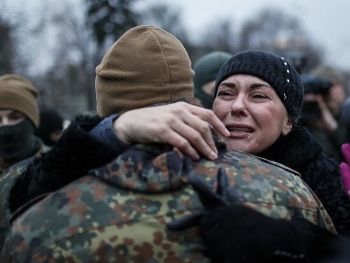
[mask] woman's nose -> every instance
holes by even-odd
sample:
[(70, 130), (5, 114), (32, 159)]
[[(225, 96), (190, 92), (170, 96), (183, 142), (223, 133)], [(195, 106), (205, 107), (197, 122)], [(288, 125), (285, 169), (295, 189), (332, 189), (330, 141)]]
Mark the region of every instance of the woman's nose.
[(232, 102), (231, 109), (231, 115), (238, 116), (247, 116), (247, 109), (246, 105), (247, 103), (244, 97), (243, 96), (239, 96)]

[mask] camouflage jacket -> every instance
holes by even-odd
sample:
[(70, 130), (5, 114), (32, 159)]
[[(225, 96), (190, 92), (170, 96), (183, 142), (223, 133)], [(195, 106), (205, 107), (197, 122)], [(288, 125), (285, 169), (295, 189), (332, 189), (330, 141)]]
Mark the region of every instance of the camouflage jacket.
[[(7, 204), (8, 199), (10, 191), (12, 188), (16, 179), (22, 172), (30, 161), (36, 156), (38, 156), (42, 153), (47, 152), (50, 148), (44, 144), (36, 153), (34, 156), (25, 159), (21, 161), (15, 163), (11, 166), (6, 165), (7, 169), (2, 172), (0, 179), (0, 254), (4, 244), (5, 233), (8, 226), (6, 224), (6, 220), (9, 218), (10, 214)], [(0, 159), (0, 164), (2, 161)]]
[[(6, 161), (1, 158), (0, 159), (0, 178), (4, 176), (10, 170), (8, 170), (9, 168), (17, 163), (21, 162), (21, 159), (19, 162), (18, 160)], [(44, 152), (48, 151), (50, 148), (50, 147), (46, 145), (42, 145), (37, 151), (34, 155), (37, 155)], [(28, 158), (30, 158), (29, 156)]]
[(12, 219), (13, 225), (8, 238), (10, 262), (207, 262), (200, 252), (203, 247), (196, 227), (181, 232), (171, 232), (165, 227), (165, 223), (203, 209), (196, 193), (187, 182), (187, 175), (192, 171), (214, 188), (217, 173), (220, 166), (225, 169), (230, 182), (228, 192), (235, 196), (234, 200), (271, 217), (288, 219), (298, 211), (307, 219), (320, 226), (335, 232), (334, 227), (328, 215), (317, 198), (296, 172), (282, 165), (239, 152), (220, 148), (218, 160), (212, 161), (203, 158), (196, 163), (176, 149), (166, 145), (136, 145), (100, 167), (89, 171), (86, 175), (51, 193), (47, 193), (36, 202), (28, 203), (15, 212)]

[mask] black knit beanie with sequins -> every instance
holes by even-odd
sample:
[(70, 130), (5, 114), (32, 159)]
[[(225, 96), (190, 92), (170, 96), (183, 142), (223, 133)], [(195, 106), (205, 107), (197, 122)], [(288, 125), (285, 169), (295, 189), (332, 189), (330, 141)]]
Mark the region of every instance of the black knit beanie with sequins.
[(223, 65), (218, 74), (216, 80), (214, 96), (214, 101), (215, 99), (219, 84), (224, 80), (233, 75), (242, 74), (252, 75), (260, 78), (270, 84), (273, 89), (275, 90), (282, 102), (284, 104), (289, 115), (295, 120), (300, 118), (303, 100), (304, 89), (299, 75), (295, 68), (288, 62), (284, 58), (268, 52), (259, 50), (249, 50), (237, 53)]

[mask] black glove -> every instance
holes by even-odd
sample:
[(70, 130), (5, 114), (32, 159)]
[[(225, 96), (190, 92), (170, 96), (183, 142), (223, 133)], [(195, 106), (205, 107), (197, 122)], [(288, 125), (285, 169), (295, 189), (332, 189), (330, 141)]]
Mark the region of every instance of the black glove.
[(237, 204), (229, 205), (239, 198), (238, 194), (232, 193), (232, 188), (228, 188), (227, 179), (224, 169), (220, 169), (218, 175), (218, 185), (216, 193), (212, 192), (208, 185), (193, 174), (189, 175), (189, 182), (197, 192), (206, 211), (172, 222), (167, 225), (170, 230), (182, 230), (195, 225), (199, 225), (200, 234), (206, 247), (204, 255), (211, 258), (212, 262), (221, 262), (225, 263), (234, 262), (301, 262), (309, 260), (316, 260), (330, 256), (334, 252), (330, 246), (338, 237), (330, 232), (315, 225), (300, 217), (296, 217), (291, 220), (275, 219), (268, 217), (245, 206)]

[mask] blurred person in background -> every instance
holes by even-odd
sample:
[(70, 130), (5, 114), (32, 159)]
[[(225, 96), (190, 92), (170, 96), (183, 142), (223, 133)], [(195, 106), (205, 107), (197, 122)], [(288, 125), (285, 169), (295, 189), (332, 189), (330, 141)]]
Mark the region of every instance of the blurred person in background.
[(233, 55), (226, 52), (220, 51), (213, 51), (203, 56), (197, 60), (193, 67), (195, 74), (193, 79), (194, 89), (194, 96), (200, 99), (203, 103), (203, 107), (207, 109), (211, 109), (212, 107), (214, 88), (215, 90), (215, 80), (217, 75), (222, 65)]
[(2, 248), (4, 239), (3, 231), (6, 226), (5, 221), (9, 212), (6, 203), (10, 189), (13, 187), (13, 183), (17, 175), (17, 167), (21, 167), (23, 163), (29, 162), (30, 157), (36, 156), (43, 152), (48, 151), (49, 147), (43, 144), (42, 140), (34, 135), (35, 130), (39, 125), (39, 111), (37, 103), (38, 92), (29, 80), (23, 76), (12, 74), (8, 74), (0, 76), (0, 171), (1, 175), (0, 180), (0, 248)]
[(322, 64), (313, 69), (306, 77), (303, 82), (305, 88), (304, 105), (303, 109), (312, 113), (310, 115), (304, 114), (302, 123), (316, 138), (321, 144), (326, 155), (334, 159), (339, 163), (341, 162), (342, 158), (341, 148), (342, 144), (350, 140), (343, 124), (340, 120), (341, 112), (346, 95), (343, 76), (339, 71), (329, 66)]
[(54, 146), (59, 139), (64, 129), (64, 118), (60, 112), (57, 110), (52, 108), (50, 109), (45, 109), (41, 111), (40, 112), (40, 124), (38, 128), (35, 133), (35, 135), (39, 137), (44, 143), (46, 145), (50, 146)]
[(39, 112), (37, 102), (37, 98), (38, 92), (32, 84), (27, 78), (17, 75), (11, 74), (7, 74), (0, 77), (0, 173), (2, 173), (8, 168), (14, 164), (25, 159), (40, 153), (48, 149), (39, 138), (34, 135), (36, 129), (39, 125)]

